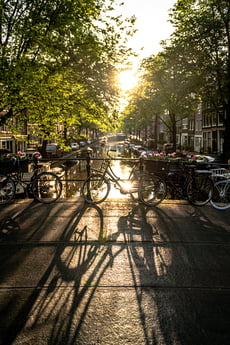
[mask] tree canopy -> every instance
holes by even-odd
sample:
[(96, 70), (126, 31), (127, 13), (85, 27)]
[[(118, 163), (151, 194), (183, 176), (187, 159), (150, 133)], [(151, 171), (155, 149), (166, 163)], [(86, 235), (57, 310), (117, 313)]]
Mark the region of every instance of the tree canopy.
[[(174, 32), (168, 40), (162, 43), (162, 50), (155, 56), (151, 56), (142, 62), (142, 80), (146, 80), (146, 89), (144, 93), (152, 104), (152, 112), (157, 113), (159, 117), (166, 111), (169, 115), (168, 119), (171, 133), (174, 133), (173, 140), (175, 145), (175, 122), (183, 117), (193, 113), (199, 101), (204, 108), (208, 106), (210, 110), (222, 115), (225, 128), (225, 134), (223, 151), (225, 160), (230, 157), (230, 0), (178, 0), (173, 7), (170, 12), (171, 21), (174, 27)], [(134, 102), (135, 96), (135, 92), (131, 100)]]
[(9, 118), (15, 117), (20, 121), (25, 120), (37, 124), (38, 134), (46, 138), (57, 136), (56, 129), (56, 123), (64, 123), (69, 126), (76, 125), (85, 120), (103, 127), (107, 124), (111, 125), (114, 103), (117, 99), (117, 91), (114, 76), (116, 72), (116, 64), (131, 52), (125, 46), (126, 35), (131, 35), (134, 18), (122, 19), (121, 16), (113, 17), (109, 15), (109, 10), (112, 10), (113, 1), (97, 0), (0, 0), (0, 90), (1, 94), (0, 103), (0, 124), (6, 123)]

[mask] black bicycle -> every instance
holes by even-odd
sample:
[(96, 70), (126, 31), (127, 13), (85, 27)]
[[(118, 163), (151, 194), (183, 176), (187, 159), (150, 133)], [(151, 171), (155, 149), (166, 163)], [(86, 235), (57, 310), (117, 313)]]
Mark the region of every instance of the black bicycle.
[(13, 198), (14, 200), (16, 194), (21, 192), (25, 193), (28, 198), (30, 196), (42, 203), (48, 204), (53, 202), (57, 200), (61, 195), (62, 189), (62, 183), (59, 177), (55, 173), (46, 171), (40, 172), (43, 166), (38, 164), (39, 154), (35, 154), (32, 158), (31, 162), (32, 172), (29, 178), (25, 180), (25, 174), (22, 170), (22, 160), (16, 157), (12, 157), (9, 163), (9, 167), (13, 170), (5, 175), (0, 175), (0, 203), (1, 205), (9, 203)]
[(212, 179), (210, 178), (212, 171), (199, 169), (197, 165), (193, 163), (178, 161), (179, 162), (167, 161), (163, 167), (162, 165), (161, 171), (153, 172), (153, 174), (161, 177), (164, 182), (161, 187), (163, 192), (164, 188), (164, 199), (169, 193), (172, 199), (186, 199), (192, 204), (196, 206), (202, 206), (207, 204), (210, 200), (212, 198), (214, 186)]
[(121, 193), (130, 195), (133, 200), (140, 203), (150, 206), (156, 205), (160, 203), (164, 197), (164, 189), (161, 189), (161, 179), (156, 176), (151, 176), (142, 170), (142, 160), (132, 160), (132, 167), (128, 179), (123, 179), (117, 176), (113, 170), (111, 162), (112, 157), (109, 158), (104, 160), (100, 169), (92, 169), (92, 174), (83, 182), (82, 189), (82, 195), (86, 202), (93, 204), (98, 204), (104, 201), (108, 197), (112, 183), (119, 189)]

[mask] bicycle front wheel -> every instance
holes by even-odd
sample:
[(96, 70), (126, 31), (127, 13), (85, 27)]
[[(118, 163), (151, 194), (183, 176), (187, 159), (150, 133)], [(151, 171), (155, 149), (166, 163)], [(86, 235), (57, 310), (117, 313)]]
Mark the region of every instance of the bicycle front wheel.
[(210, 204), (216, 209), (221, 210), (225, 210), (229, 208), (230, 208), (230, 180), (223, 180), (215, 183), (214, 188), (212, 199), (210, 200)]
[(86, 202), (90, 203), (91, 204), (98, 204), (104, 201), (107, 197), (109, 193), (110, 189), (110, 184), (109, 180), (105, 179), (103, 175), (99, 174), (93, 174), (87, 178), (83, 183), (82, 188), (82, 195)]
[(15, 184), (11, 178), (4, 175), (0, 175), (0, 203), (1, 205), (9, 203), (14, 197), (16, 192)]
[(142, 179), (140, 181), (138, 193), (139, 199), (139, 201), (143, 204), (147, 206), (155, 206), (162, 202), (165, 198), (167, 194), (167, 187), (165, 181), (161, 178), (157, 176), (148, 175), (144, 175)]
[(36, 176), (35, 180), (33, 182), (32, 187), (32, 191), (35, 199), (42, 203), (48, 204), (54, 202), (60, 197), (62, 190), (62, 184), (60, 178), (55, 174), (51, 172), (43, 172)]
[(203, 206), (207, 204), (209, 202), (212, 197), (213, 191), (213, 183), (209, 176), (206, 176), (200, 175), (193, 178), (192, 178), (187, 187), (187, 197), (191, 204), (195, 205), (196, 206)]

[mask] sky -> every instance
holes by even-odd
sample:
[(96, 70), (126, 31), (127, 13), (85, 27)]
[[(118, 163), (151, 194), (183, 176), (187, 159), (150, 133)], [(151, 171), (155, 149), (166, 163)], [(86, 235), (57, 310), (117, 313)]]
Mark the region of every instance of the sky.
[(123, 17), (130, 17), (134, 15), (136, 18), (135, 28), (138, 30), (133, 37), (130, 37), (127, 45), (133, 49), (140, 56), (130, 58), (129, 61), (131, 62), (132, 66), (121, 66), (123, 70), (119, 76), (119, 81), (121, 89), (124, 93), (121, 98), (126, 100), (126, 92), (136, 85), (138, 78), (137, 71), (141, 60), (144, 58), (157, 53), (161, 50), (160, 42), (165, 39), (169, 39), (173, 29), (172, 25), (168, 22), (169, 16), (168, 12), (176, 2), (176, 0), (116, 0), (116, 4), (123, 2), (124, 6), (117, 6), (117, 13), (123, 15)]
[(138, 30), (134, 37), (130, 38), (129, 43), (132, 48), (140, 54), (140, 58), (143, 58), (159, 52), (161, 48), (160, 47), (160, 41), (169, 38), (172, 31), (172, 26), (167, 20), (169, 19), (168, 10), (173, 7), (176, 0), (123, 0), (124, 4), (119, 10), (125, 16), (130, 16), (135, 15), (136, 19), (136, 24), (135, 26)]

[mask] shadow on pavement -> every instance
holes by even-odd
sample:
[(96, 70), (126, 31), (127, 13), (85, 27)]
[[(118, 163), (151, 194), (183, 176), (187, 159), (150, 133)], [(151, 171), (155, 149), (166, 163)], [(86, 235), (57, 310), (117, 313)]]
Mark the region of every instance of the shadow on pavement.
[[(118, 232), (122, 233), (126, 243), (135, 243), (126, 248), (139, 309), (139, 314), (146, 345), (158, 344), (209, 345), (211, 340), (212, 344), (219, 345), (228, 344), (230, 337), (228, 318), (230, 310), (230, 281), (228, 273), (229, 257), (229, 238), (230, 233), (221, 227), (211, 222), (204, 209), (192, 208), (187, 217), (195, 217), (191, 229), (194, 235), (193, 242), (182, 236), (178, 228), (178, 220), (160, 208), (148, 208), (141, 206), (137, 206), (126, 216), (120, 217), (118, 224)], [(205, 248), (206, 244), (203, 236), (197, 232), (209, 232), (211, 244), (207, 243), (209, 254)], [(215, 240), (220, 239), (219, 235), (226, 235), (227, 243), (222, 249)], [(141, 234), (138, 243), (136, 241), (137, 233)], [(186, 226), (182, 222), (181, 227), (186, 231)], [(154, 224), (153, 219), (157, 220)]]
[[(4, 301), (1, 308), (1, 336), (3, 345), (23, 344), (23, 339), (27, 337), (29, 345), (42, 343), (52, 345), (82, 345), (111, 344), (118, 345), (131, 343), (132, 335), (140, 324), (137, 344), (154, 345), (210, 345), (210, 338), (213, 345), (227, 345), (230, 337), (228, 318), (230, 310), (229, 253), (229, 247), (218, 245), (222, 234), (229, 242), (229, 232), (222, 227), (214, 225), (203, 210), (190, 207), (183, 217), (177, 217), (175, 213), (159, 208), (131, 207), (125, 215), (117, 217), (113, 227), (108, 233), (108, 223), (109, 211), (102, 207), (77, 204), (71, 207), (67, 204), (58, 204), (46, 206), (31, 202), (29, 206), (15, 213), (15, 209), (10, 209), (2, 220), (0, 229), (1, 257), (1, 277), (13, 275), (18, 266), (22, 265), (35, 247), (52, 249), (52, 254), (45, 261), (34, 258), (34, 265), (41, 265), (42, 273), (34, 286), (23, 288), (23, 281), (19, 289), (12, 289), (12, 294), (9, 299)], [(63, 217), (68, 213), (63, 228), (56, 226), (55, 219)], [(56, 230), (44, 244), (44, 237), (52, 226)], [(124, 322), (130, 325), (130, 329), (124, 328)], [(207, 232), (209, 232), (209, 240), (207, 243)], [(134, 298), (130, 302), (130, 293)], [(25, 299), (20, 297), (25, 292)], [(120, 314), (119, 308), (124, 308)], [(190, 226), (186, 224), (190, 219)], [(136, 307), (131, 306), (132, 302)]]

